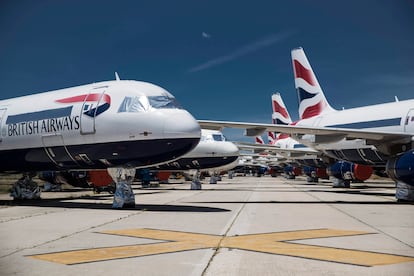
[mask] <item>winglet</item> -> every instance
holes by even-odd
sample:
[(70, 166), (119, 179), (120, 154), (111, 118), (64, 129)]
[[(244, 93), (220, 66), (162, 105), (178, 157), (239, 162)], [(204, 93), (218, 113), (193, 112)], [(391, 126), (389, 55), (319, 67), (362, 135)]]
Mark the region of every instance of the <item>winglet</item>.
[(119, 76), (117, 72), (115, 72), (115, 77), (116, 81), (120, 81), (120, 80)]

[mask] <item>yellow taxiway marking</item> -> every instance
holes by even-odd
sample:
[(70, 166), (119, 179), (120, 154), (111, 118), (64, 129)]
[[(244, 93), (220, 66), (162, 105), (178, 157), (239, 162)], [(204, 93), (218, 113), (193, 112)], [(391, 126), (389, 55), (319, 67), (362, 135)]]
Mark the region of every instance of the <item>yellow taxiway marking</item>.
[(414, 257), (347, 249), (292, 243), (294, 241), (319, 238), (338, 237), (372, 234), (367, 232), (342, 230), (328, 229), (305, 230), (234, 236), (232, 237), (152, 229), (128, 229), (99, 232), (106, 234), (152, 239), (161, 241), (156, 243), (125, 246), (89, 249), (35, 255), (29, 256), (32, 258), (69, 265), (109, 260), (169, 253), (192, 250), (214, 248), (230, 248), (297, 257), (348, 264), (365, 266), (386, 265), (414, 261)]

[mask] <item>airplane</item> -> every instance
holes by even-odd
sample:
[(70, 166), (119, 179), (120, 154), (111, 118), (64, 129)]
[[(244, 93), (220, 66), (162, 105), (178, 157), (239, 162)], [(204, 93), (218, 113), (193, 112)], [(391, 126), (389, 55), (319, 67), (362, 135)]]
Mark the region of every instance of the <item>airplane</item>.
[[(307, 182), (318, 182), (319, 178), (329, 179), (328, 172), (333, 178), (333, 187), (345, 187), (350, 188), (350, 181), (364, 181), (371, 177), (373, 170), (371, 166), (342, 161), (336, 161), (326, 157), (321, 151), (313, 155), (294, 155), (296, 162), (303, 166), (303, 172), (307, 177)], [(289, 113), (279, 92), (272, 95), (272, 106), (273, 110), (272, 117), (273, 123), (286, 125), (293, 123)], [(273, 143), (280, 148), (296, 148), (309, 149), (309, 148), (293, 139), (288, 134), (279, 133), (273, 141)]]
[[(168, 180), (169, 173), (174, 172), (180, 172), (193, 170), (204, 171), (218, 171), (231, 169), (237, 165), (237, 161), (239, 157), (239, 149), (234, 143), (227, 141), (223, 134), (219, 131), (201, 129), (201, 139), (194, 149), (175, 160), (146, 168), (145, 172), (151, 170), (159, 175), (163, 172), (160, 180), (164, 181)], [(107, 190), (114, 193), (113, 180), (108, 175), (107, 170), (95, 170), (93, 171), (86, 171), (70, 172), (64, 171), (60, 172), (48, 171), (40, 173), (39, 178), (53, 185), (57, 185), (68, 184), (77, 187), (93, 187), (96, 192)], [(143, 178), (144, 171), (136, 170), (135, 179)], [(143, 188), (147, 185), (143, 182)]]
[(120, 80), (116, 73), (116, 81), (106, 81), (9, 99), (0, 100), (0, 172), (31, 172), (51, 170), (62, 171), (108, 169), (117, 184), (128, 179), (127, 174), (135, 172), (135, 168), (152, 166), (176, 159), (192, 150), (200, 140), (200, 126), (193, 116), (179, 105), (174, 96), (163, 88), (147, 82), (128, 80)]
[(170, 171), (177, 170), (207, 170), (222, 167), (236, 162), (239, 156), (239, 149), (234, 143), (227, 141), (223, 134), (219, 131), (215, 130), (201, 129), (201, 138), (199, 144), (191, 151), (185, 154), (177, 160), (158, 165), (153, 169), (160, 170), (166, 170)]
[(215, 175), (221, 172), (230, 170), (237, 166), (239, 157), (239, 149), (233, 142), (227, 141), (224, 135), (220, 131), (214, 130), (201, 129), (201, 138), (199, 144), (191, 151), (180, 158), (172, 162), (168, 162), (157, 166), (151, 169), (162, 171), (167, 171), (171, 172), (184, 171), (187, 177), (192, 178), (191, 189), (201, 189), (201, 183), (199, 180), (201, 172), (208, 172), (211, 177), (210, 182), (211, 184), (215, 184), (217, 179), (220, 178)]
[(288, 133), (296, 140), (325, 154), (334, 158), (360, 164), (384, 168), (389, 176), (397, 183), (396, 199), (403, 201), (414, 201), (414, 173), (412, 169), (414, 162), (414, 99), (392, 102), (342, 110), (336, 110), (331, 107), (325, 96), (302, 48), (292, 49), (292, 59), (295, 76), (295, 83), (300, 102), (299, 109), (300, 119), (292, 125), (276, 125), (240, 122), (218, 121), (199, 120), (201, 127), (206, 128), (220, 129), (224, 127), (243, 128), (247, 136), (256, 136), (266, 131), (272, 131)]

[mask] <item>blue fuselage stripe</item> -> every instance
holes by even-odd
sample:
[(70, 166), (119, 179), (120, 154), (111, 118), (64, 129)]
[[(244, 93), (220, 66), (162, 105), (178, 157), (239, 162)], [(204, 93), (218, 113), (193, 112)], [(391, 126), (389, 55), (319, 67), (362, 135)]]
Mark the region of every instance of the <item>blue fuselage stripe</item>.
[(356, 129), (371, 128), (385, 127), (392, 126), (399, 126), (401, 122), (401, 117), (397, 118), (395, 118), (379, 120), (360, 122), (351, 123), (345, 124), (331, 125), (328, 127), (345, 128), (352, 128)]
[(33, 112), (8, 116), (6, 123), (7, 124), (14, 124), (22, 122), (35, 121), (37, 121), (47, 119), (64, 117), (69, 116), (71, 115), (73, 105), (68, 107), (40, 111), (36, 112)]

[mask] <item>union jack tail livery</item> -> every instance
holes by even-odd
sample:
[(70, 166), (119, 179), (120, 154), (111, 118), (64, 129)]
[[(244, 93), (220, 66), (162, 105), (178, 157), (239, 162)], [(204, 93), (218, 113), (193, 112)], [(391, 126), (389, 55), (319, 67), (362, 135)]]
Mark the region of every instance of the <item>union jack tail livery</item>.
[(297, 91), (299, 102), (299, 113), (300, 119), (307, 119), (319, 115), (323, 113), (334, 111), (327, 101), (315, 75), (309, 62), (302, 48), (293, 49), (291, 53), (294, 73), (295, 81), (295, 87)]
[[(272, 120), (273, 124), (277, 124), (288, 125), (292, 123), (292, 121), (287, 109), (281, 96), (280, 93), (276, 93), (272, 95), (272, 107), (273, 111), (272, 116)], [(272, 144), (276, 144), (277, 141), (283, 139), (290, 137), (288, 134), (280, 133), (276, 135), (273, 133), (272, 141), (270, 138), (271, 136), (271, 132), (269, 132), (269, 143)]]
[(268, 143), (270, 144), (274, 144), (276, 140), (276, 136), (274, 132), (269, 131), (268, 134)]
[(256, 136), (255, 139), (255, 143), (258, 144), (265, 144), (263, 138), (260, 136)]
[(273, 124), (280, 124), (287, 125), (293, 122), (282, 99), (280, 93), (276, 93), (272, 95), (272, 109), (273, 111), (272, 116), (272, 120)]

